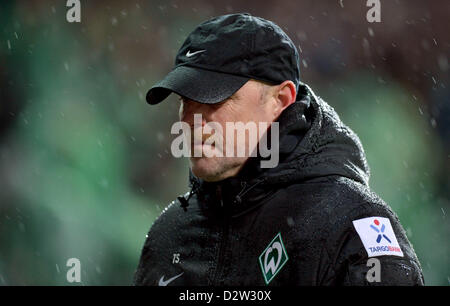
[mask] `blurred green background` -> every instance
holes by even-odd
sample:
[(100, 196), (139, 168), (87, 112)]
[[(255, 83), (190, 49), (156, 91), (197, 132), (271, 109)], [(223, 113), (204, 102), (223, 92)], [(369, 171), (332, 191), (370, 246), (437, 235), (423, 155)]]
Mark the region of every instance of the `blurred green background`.
[(172, 96), (168, 102), (152, 107), (145, 103), (145, 92), (171, 69), (177, 49), (197, 24), (213, 16), (237, 12), (247, 12), (274, 21), (285, 30), (299, 48), (303, 80), (337, 110), (344, 122), (357, 132), (364, 146), (372, 173), (370, 185), (397, 213), (421, 261), (427, 285), (448, 285), (450, 281), (450, 260), (449, 141), (450, 137), (449, 44), (448, 34), (450, 5), (448, 1), (381, 1), (381, 23), (367, 23), (365, 1), (200, 1), (81, 1), (81, 23), (66, 22), (66, 1), (36, 1), (1, 1), (0, 11), (0, 285), (72, 285), (66, 281), (67, 259), (75, 257), (81, 261), (81, 285), (130, 285), (148, 229), (164, 207), (178, 195), (188, 191), (188, 165), (185, 160), (173, 158), (170, 152), (170, 127), (177, 118), (177, 104)]

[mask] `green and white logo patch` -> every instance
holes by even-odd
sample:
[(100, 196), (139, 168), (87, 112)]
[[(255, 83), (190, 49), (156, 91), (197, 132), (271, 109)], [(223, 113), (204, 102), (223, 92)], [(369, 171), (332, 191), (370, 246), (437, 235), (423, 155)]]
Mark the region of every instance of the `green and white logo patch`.
[(281, 237), (281, 233), (278, 233), (259, 257), (259, 261), (260, 265), (266, 284), (269, 284), (277, 274), (282, 268), (288, 260), (288, 256)]

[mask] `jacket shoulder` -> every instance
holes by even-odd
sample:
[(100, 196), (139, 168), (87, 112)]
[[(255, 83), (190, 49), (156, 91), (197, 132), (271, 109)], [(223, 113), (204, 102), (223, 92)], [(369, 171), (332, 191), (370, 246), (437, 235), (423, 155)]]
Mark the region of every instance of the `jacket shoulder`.
[(154, 285), (157, 278), (173, 268), (171, 264), (173, 254), (176, 253), (180, 245), (180, 239), (179, 235), (180, 229), (188, 226), (190, 213), (191, 209), (183, 210), (178, 200), (174, 200), (167, 205), (152, 224), (149, 230), (143, 247), (141, 253), (137, 269), (136, 269), (133, 281), (133, 285)]
[(327, 272), (322, 279), (324, 283), (333, 283), (357, 285), (367, 285), (366, 274), (369, 269), (367, 265), (369, 257), (376, 257), (382, 263), (383, 284), (396, 285), (423, 285), (423, 278), (420, 264), (403, 228), (398, 217), (388, 204), (367, 186), (347, 178), (340, 178), (316, 184), (315, 196), (316, 200), (309, 210), (306, 224), (312, 225), (309, 231), (315, 233), (315, 243), (322, 243), (321, 247), (328, 266)]
[[(188, 207), (185, 210), (178, 199), (176, 199), (171, 202), (162, 210), (160, 214), (156, 219), (151, 226), (147, 236), (149, 240), (162, 239), (164, 242), (168, 237), (164, 237), (167, 235), (171, 235), (175, 231), (186, 224), (189, 223), (193, 216), (197, 215), (198, 209), (198, 205), (193, 196), (189, 201)], [(186, 198), (187, 193), (183, 196)]]

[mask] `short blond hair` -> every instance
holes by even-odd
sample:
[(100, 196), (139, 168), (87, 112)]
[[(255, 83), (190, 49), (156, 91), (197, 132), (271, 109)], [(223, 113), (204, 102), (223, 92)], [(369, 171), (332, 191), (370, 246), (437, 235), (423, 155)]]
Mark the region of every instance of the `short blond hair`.
[(252, 80), (256, 82), (256, 83), (260, 88), (260, 99), (262, 102), (262, 104), (264, 104), (266, 100), (266, 98), (270, 90), (274, 85), (269, 83), (269, 82), (253, 79)]

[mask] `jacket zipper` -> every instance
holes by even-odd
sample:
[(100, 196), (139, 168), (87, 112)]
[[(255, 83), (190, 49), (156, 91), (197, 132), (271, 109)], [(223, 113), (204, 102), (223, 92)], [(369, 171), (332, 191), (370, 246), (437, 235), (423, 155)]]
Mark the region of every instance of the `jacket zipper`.
[(213, 282), (213, 285), (224, 285), (220, 283), (219, 283), (223, 272), (225, 259), (226, 255), (227, 239), (228, 241), (229, 230), (228, 221), (224, 221), (227, 222), (223, 225), (222, 232), (220, 239), (220, 246), (218, 258), (217, 262), (217, 266)]
[[(230, 219), (225, 212), (222, 222), (223, 222), (222, 227), (222, 231), (219, 238), (219, 252), (218, 256), (216, 269), (213, 280), (213, 285), (220, 285), (219, 282), (223, 271), (226, 254), (226, 248), (228, 243), (229, 230), (230, 226), (229, 225)], [(220, 199), (220, 205), (223, 210), (224, 207), (223, 198), (221, 192), (221, 188), (222, 187), (218, 186), (217, 194)]]

